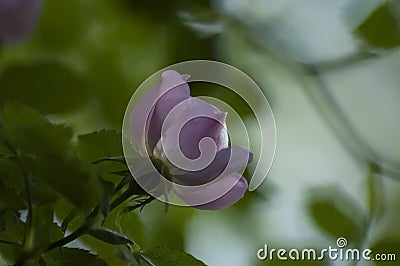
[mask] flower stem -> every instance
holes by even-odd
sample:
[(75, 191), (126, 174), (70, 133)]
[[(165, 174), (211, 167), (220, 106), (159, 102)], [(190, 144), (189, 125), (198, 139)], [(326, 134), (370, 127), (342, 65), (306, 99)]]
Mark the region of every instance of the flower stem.
[(46, 252), (58, 247), (61, 247), (75, 240), (86, 233), (87, 229), (87, 227), (85, 223), (83, 223), (79, 228), (72, 233), (65, 237), (59, 240), (52, 243), (46, 250)]

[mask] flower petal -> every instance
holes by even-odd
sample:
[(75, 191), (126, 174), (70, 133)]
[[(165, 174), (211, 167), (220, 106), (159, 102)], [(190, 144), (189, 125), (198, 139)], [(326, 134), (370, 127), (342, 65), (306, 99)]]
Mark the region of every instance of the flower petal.
[(174, 182), (184, 185), (200, 185), (205, 184), (221, 176), (225, 176), (233, 173), (247, 166), (247, 164), (251, 162), (253, 157), (251, 152), (247, 149), (242, 147), (236, 146), (232, 146), (218, 151), (213, 161), (205, 168), (201, 170), (197, 171), (189, 171), (174, 176)]
[(227, 137), (226, 128), (214, 119), (207, 117), (196, 117), (184, 125), (179, 133), (179, 145), (184, 155), (189, 158), (192, 159), (198, 158), (200, 155), (199, 144), (201, 140), (207, 137), (212, 139), (216, 145), (217, 150), (218, 150), (225, 146)]
[[(237, 173), (233, 173), (207, 186), (190, 187), (190, 189), (176, 189), (176, 193), (188, 204), (193, 207), (204, 210), (217, 210), (229, 207), (238, 201), (243, 195), (247, 189), (248, 185), (246, 179)], [(219, 197), (215, 197), (220, 194), (222, 195)]]
[(153, 153), (167, 164), (175, 166), (174, 170), (178, 169), (186, 171), (197, 171), (206, 167), (212, 162), (218, 151), (228, 146), (228, 136), (225, 124), (226, 113), (220, 111), (215, 107), (199, 99), (192, 97), (176, 106), (165, 119), (165, 125), (162, 129), (162, 136)]
[(190, 97), (190, 90), (189, 86), (186, 81), (188, 79), (188, 75), (182, 75), (175, 71), (171, 70), (168, 70), (162, 73), (161, 81), (158, 92), (158, 99), (154, 109), (154, 111), (150, 121), (148, 134), (147, 139), (148, 149), (152, 151), (159, 140), (161, 136), (161, 131), (164, 121), (168, 114), (176, 105)]
[(153, 108), (158, 98), (158, 93), (159, 87), (156, 87), (144, 95), (135, 106), (131, 114), (130, 121), (130, 127), (135, 144), (137, 145), (143, 155), (147, 154), (146, 147), (146, 142), (145, 137), (148, 131), (149, 123), (146, 122), (152, 117), (153, 112)]
[(186, 81), (190, 77), (187, 75), (180, 75), (177, 71), (167, 70), (162, 75), (160, 85), (150, 91), (143, 96), (135, 106), (131, 114), (130, 125), (134, 141), (139, 147), (142, 152), (142, 154), (147, 153), (146, 144), (149, 151), (153, 150), (155, 144), (160, 138), (162, 124), (166, 116), (175, 105), (184, 100), (190, 97), (190, 91)]

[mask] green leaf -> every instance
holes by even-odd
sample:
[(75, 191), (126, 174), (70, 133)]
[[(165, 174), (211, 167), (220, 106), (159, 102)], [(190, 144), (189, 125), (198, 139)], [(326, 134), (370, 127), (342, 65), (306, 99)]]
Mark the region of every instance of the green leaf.
[(145, 224), (151, 229), (148, 234), (150, 240), (151, 246), (166, 246), (174, 248), (180, 248), (184, 246), (185, 233), (185, 229), (190, 219), (196, 212), (194, 208), (183, 208), (179, 206), (169, 205), (168, 212), (165, 212), (165, 204), (159, 201), (155, 201), (154, 203), (147, 207), (149, 211), (154, 212), (156, 216), (155, 218)]
[(12, 245), (0, 244), (0, 255), (4, 261), (8, 264), (14, 264), (19, 257), (23, 251), (23, 246), (22, 246), (24, 235), (24, 225), (15, 212), (7, 211), (0, 216), (0, 239), (19, 244), (17, 245)]
[(146, 250), (141, 253), (142, 257), (144, 257), (148, 260), (155, 265), (160, 266), (170, 266), (168, 265), (181, 266), (189, 265), (193, 266), (200, 265), (205, 265), (205, 264), (191, 255), (187, 253), (182, 250), (159, 246)]
[(22, 243), (22, 242), (24, 235), (24, 224), (19, 218), (15, 212), (9, 211), (7, 211), (0, 215), (0, 239), (6, 240), (17, 243)]
[(66, 247), (58, 249), (54, 249), (44, 254), (42, 257), (45, 262), (47, 266), (74, 266), (78, 265), (93, 266), (104, 266), (108, 265), (102, 260), (96, 257), (96, 255), (92, 254), (88, 251), (80, 249), (74, 248), (64, 248)]
[[(1, 140), (0, 142), (0, 159), (7, 159), (11, 157), (9, 156), (13, 156), (12, 155), (9, 150), (6, 146)], [(3, 122), (1, 118), (2, 114), (0, 109), (0, 133), (2, 129), (2, 124)]]
[(31, 154), (40, 156), (53, 154), (64, 155), (72, 150), (70, 148), (70, 143), (72, 136), (72, 130), (69, 128), (64, 126), (52, 124), (38, 113), (27, 107), (20, 104), (6, 103), (3, 108), (3, 119), (4, 125), (3, 134), (14, 148), (25, 152)]
[(14, 189), (7, 186), (0, 179), (0, 213), (1, 213), (6, 210), (17, 210), (24, 209), (26, 205), (25, 204)]
[(108, 129), (110, 130), (103, 130), (84, 135), (80, 135), (78, 138), (77, 147), (78, 154), (81, 159), (89, 163), (93, 163), (96, 169), (104, 179), (111, 181), (115, 183), (117, 179), (111, 172), (126, 171), (126, 164), (123, 156), (121, 135), (120, 131)]
[(80, 213), (79, 209), (75, 208), (72, 208), (70, 212), (64, 219), (62, 222), (61, 227), (62, 231), (65, 233), (68, 228), (68, 227), (72, 221), (73, 222), (80, 214)]
[(123, 245), (111, 245), (107, 243), (98, 240), (89, 235), (84, 235), (79, 239), (87, 246), (102, 259), (109, 265), (116, 266), (125, 266), (130, 264), (128, 263), (132, 260), (130, 251)]
[[(97, 164), (107, 162), (115, 162), (126, 165), (126, 161), (124, 157), (125, 156), (111, 156), (113, 157), (109, 157), (101, 158), (93, 162), (93, 164)], [(114, 172), (109, 172), (112, 173), (114, 174)], [(123, 171), (122, 169), (121, 171)]]
[(352, 0), (345, 4), (342, 11), (343, 11), (343, 16), (347, 26), (349, 26), (351, 30), (353, 30), (357, 28), (375, 9), (382, 5), (382, 1), (370, 0)]
[[(130, 179), (130, 175), (131, 175), (129, 170), (123, 170), (119, 171), (114, 171), (110, 172), (110, 174), (119, 175), (117, 176), (122, 176), (127, 179)], [(126, 182), (125, 184), (127, 184)], [(121, 184), (122, 186), (122, 183)]]
[(50, 157), (43, 157), (37, 164), (34, 174), (34, 178), (38, 181), (44, 181), (55, 191), (66, 199), (77, 208), (81, 210), (89, 210), (100, 200), (103, 195), (104, 189), (99, 178), (95, 175), (90, 166), (83, 163), (75, 158), (68, 160), (55, 156)]
[(103, 195), (99, 203), (99, 207), (102, 214), (104, 218), (102, 223), (104, 223), (107, 218), (109, 214), (110, 209), (109, 208), (111, 199), (113, 195), (114, 189), (114, 184), (111, 182), (105, 181), (107, 180), (100, 179), (101, 182), (104, 190)]
[[(31, 186), (31, 191), (33, 204), (40, 205), (52, 204), (58, 200), (59, 199), (59, 195), (53, 190), (49, 184), (40, 181), (40, 182), (35, 178), (36, 179), (32, 182), (37, 184)], [(25, 195), (26, 195), (26, 190), (24, 187), (24, 192), (20, 194)]]
[(80, 158), (88, 162), (93, 162), (99, 159), (112, 157), (119, 156), (123, 155), (122, 147), (121, 132), (114, 130), (103, 130), (84, 135), (78, 136), (78, 143), (77, 147)]
[(133, 242), (125, 236), (120, 234), (120, 233), (112, 231), (108, 229), (92, 229), (88, 231), (88, 234), (102, 241), (113, 245), (132, 244), (133, 244)]
[[(142, 211), (144, 207), (150, 203), (155, 200), (155, 198), (146, 194), (143, 195), (137, 194), (139, 192), (133, 192), (131, 193), (127, 193), (131, 196), (128, 197), (130, 197), (134, 195), (138, 195), (131, 199), (128, 206), (124, 207), (124, 208), (121, 212), (121, 214), (123, 214), (131, 212), (137, 209), (138, 209), (141, 211)], [(129, 191), (131, 189), (128, 189), (128, 190), (123, 193), (125, 193)]]
[(368, 43), (373, 46), (380, 48), (392, 48), (400, 45), (400, 30), (398, 22), (394, 14), (394, 11), (391, 7), (389, 2), (387, 2), (381, 6), (374, 11), (357, 29), (357, 33)]
[(324, 189), (320, 189), (314, 194), (309, 203), (309, 210), (314, 221), (323, 231), (336, 238), (344, 237), (352, 244), (358, 244), (363, 237), (366, 226), (366, 216), (364, 212), (360, 211), (361, 207), (356, 204), (349, 196), (340, 189), (332, 188), (328, 188)]
[(350, 238), (359, 240), (361, 236), (360, 235), (360, 231), (355, 223), (343, 212), (334, 205), (331, 201), (326, 201), (322, 200), (312, 202), (310, 206), (310, 210), (313, 218), (317, 225), (323, 230), (333, 236), (337, 238), (343, 236), (347, 238)]
[(63, 236), (63, 231), (62, 233), (61, 228), (56, 225), (53, 220), (53, 206), (49, 205), (34, 206), (32, 213), (32, 223), (30, 228), (25, 240), (25, 249), (32, 252), (40, 252), (44, 250), (50, 243), (59, 239)]
[(0, 179), (3, 183), (9, 187), (13, 188), (17, 191), (21, 191), (24, 187), (24, 181), (23, 176), (21, 170), (15, 163), (10, 160), (6, 159), (0, 159)]
[[(76, 47), (76, 42), (82, 42), (82, 37), (85, 36), (85, 31), (87, 31), (91, 17), (84, 11), (88, 8), (84, 3), (86, 1), (73, 0), (75, 1), (44, 1), (39, 23), (35, 34), (33, 37), (39, 47), (45, 49), (46, 51), (50, 50), (58, 50), (62, 53), (66, 49), (75, 45)], [(64, 14), (69, 14), (68, 16), (64, 16), (61, 20), (59, 16), (60, 12), (64, 12)]]
[[(146, 247), (146, 237), (143, 228), (144, 227), (142, 222), (138, 214), (134, 212), (124, 213), (120, 211), (114, 219), (115, 220), (115, 224), (119, 231), (124, 233), (129, 239), (131, 239), (141, 247)], [(119, 209), (123, 210), (123, 205)]]
[(73, 72), (60, 63), (56, 62), (49, 62), (45, 61), (23, 65), (10, 66), (3, 71), (0, 77), (0, 103), (4, 103), (4, 101), (10, 101), (17, 102), (31, 106), (40, 112), (45, 113), (56, 114), (63, 113), (74, 110), (86, 103), (89, 98), (89, 92), (86, 83)]

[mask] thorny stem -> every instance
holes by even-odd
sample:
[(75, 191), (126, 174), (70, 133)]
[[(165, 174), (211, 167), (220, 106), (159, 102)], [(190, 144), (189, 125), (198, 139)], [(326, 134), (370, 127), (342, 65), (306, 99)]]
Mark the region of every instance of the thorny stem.
[(130, 189), (125, 190), (120, 196), (113, 201), (111, 202), (109, 210), (111, 212), (113, 210), (122, 203), (126, 200), (132, 196)]
[[(45, 252), (47, 252), (58, 247), (62, 247), (67, 244), (73, 241), (86, 234), (95, 222), (97, 216), (99, 212), (100, 206), (98, 203), (97, 205), (89, 214), (81, 225), (75, 231), (68, 235), (54, 242), (49, 245)], [(111, 211), (117, 207), (132, 195), (132, 190), (129, 188), (115, 200), (110, 204), (109, 210)], [(32, 257), (26, 255), (22, 260), (18, 261), (15, 265), (22, 265)], [(131, 210), (133, 210), (143, 206), (143, 204), (139, 204), (135, 206), (132, 206)], [(5, 244), (15, 244), (10, 242)], [(5, 243), (4, 241), (0, 241), (0, 243)]]
[[(87, 231), (91, 226), (93, 222), (93, 219), (96, 217), (99, 210), (99, 205), (97, 205), (87, 217), (86, 219), (79, 228), (72, 233), (59, 240), (54, 242), (50, 245), (46, 251), (59, 247), (61, 247), (75, 240), (81, 236), (87, 233)], [(126, 200), (133, 195), (132, 190), (129, 188), (110, 204), (109, 209), (110, 212), (120, 205), (121, 204)], [(136, 205), (138, 206), (134, 206), (130, 209), (132, 210), (136, 209), (142, 206), (141, 204)]]

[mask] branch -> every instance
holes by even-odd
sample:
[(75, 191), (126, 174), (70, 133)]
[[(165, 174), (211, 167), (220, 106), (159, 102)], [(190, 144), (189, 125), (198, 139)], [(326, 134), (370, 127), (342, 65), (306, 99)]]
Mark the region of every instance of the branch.
[(83, 223), (79, 228), (72, 233), (65, 237), (59, 240), (52, 243), (46, 250), (46, 252), (58, 247), (61, 247), (75, 240), (81, 236), (85, 234), (88, 228), (86, 223)]
[(357, 133), (352, 126), (350, 122), (332, 97), (329, 91), (328, 85), (323, 80), (318, 69), (312, 65), (303, 65), (305, 72), (313, 76), (314, 79), (319, 88), (313, 88), (308, 84), (304, 84), (304, 86), (300, 86), (324, 119), (324, 120), (337, 136), (348, 150), (357, 157), (363, 157), (367, 154), (368, 157), (376, 157), (373, 151), (368, 144), (362, 141)]
[(381, 55), (381, 54), (373, 52), (365, 51), (359, 51), (361, 52), (356, 52), (352, 54), (348, 55), (324, 62), (321, 62), (315, 63), (312, 65), (320, 71), (318, 72), (325, 72), (351, 66), (357, 64), (366, 60), (375, 58)]
[(387, 159), (383, 158), (385, 163), (382, 162), (382, 158), (374, 151), (370, 145), (361, 138), (345, 115), (330, 94), (328, 86), (321, 77), (319, 69), (312, 65), (303, 65), (305, 72), (313, 76), (317, 84), (321, 88), (317, 89), (313, 88), (306, 84), (301, 86), (308, 97), (324, 119), (327, 124), (339, 139), (345, 148), (356, 158), (362, 158), (368, 162), (373, 162), (380, 169), (379, 173), (396, 181), (400, 181), (400, 172), (395, 169), (400, 169), (398, 162), (394, 162)]
[(131, 189), (128, 189), (125, 191), (116, 199), (110, 204), (110, 212), (120, 205), (121, 204), (126, 200), (133, 196), (131, 191), (129, 190)]
[[(51, 250), (58, 247), (61, 247), (77, 239), (81, 236), (87, 233), (87, 232), (91, 227), (95, 220), (99, 211), (99, 203), (87, 217), (80, 227), (72, 233), (65, 237), (59, 240), (52, 243), (46, 250), (47, 251)], [(129, 187), (128, 189), (110, 204), (110, 209), (109, 207), (110, 212), (120, 205), (121, 204), (126, 200), (132, 196), (133, 196), (132, 191)], [(139, 204), (134, 206), (134, 209), (141, 207), (144, 204)]]
[(15, 158), (11, 155), (3, 154), (0, 154), (0, 159), (4, 159), (9, 160)]
[(391, 161), (386, 158), (380, 158), (368, 144), (361, 139), (332, 97), (329, 93), (328, 87), (320, 75), (324, 72), (355, 65), (369, 59), (376, 58), (386, 54), (386, 52), (369, 51), (360, 46), (360, 51), (332, 60), (308, 64), (296, 61), (269, 47), (262, 45), (249, 34), (248, 31), (244, 31), (244, 36), (247, 42), (251, 44), (260, 54), (265, 54), (280, 63), (289, 70), (302, 76), (307, 75), (311, 75), (320, 89), (310, 87), (310, 84), (300, 77), (299, 81), (304, 82), (301, 87), (312, 103), (322, 116), (327, 124), (345, 147), (355, 159), (364, 163), (372, 161), (380, 167), (381, 171), (381, 175), (400, 182), (400, 162)]
[(19, 243), (7, 240), (4, 240), (0, 239), (0, 243), (10, 245), (22, 245)]

